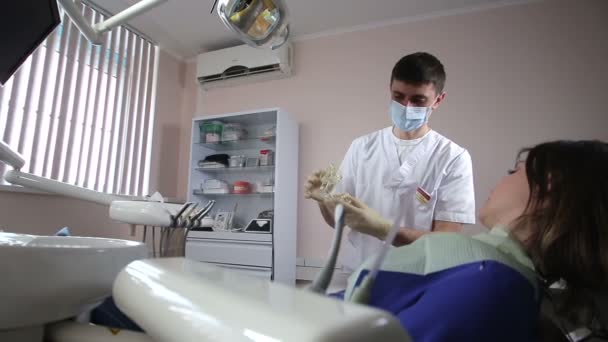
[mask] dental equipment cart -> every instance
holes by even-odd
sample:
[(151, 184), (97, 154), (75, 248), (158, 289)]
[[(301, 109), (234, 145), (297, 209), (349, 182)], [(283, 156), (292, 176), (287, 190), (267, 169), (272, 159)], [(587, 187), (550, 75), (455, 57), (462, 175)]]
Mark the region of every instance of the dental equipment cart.
[[(189, 189), (188, 202), (203, 204), (215, 199), (215, 206), (209, 217), (216, 219), (211, 228), (205, 230), (195, 229), (189, 232), (186, 244), (186, 258), (209, 263), (263, 278), (291, 285), (295, 285), (296, 267), (297, 203), (298, 183), (298, 125), (290, 114), (279, 108), (209, 116), (193, 118), (189, 173)], [(244, 230), (252, 221), (269, 212), (272, 212), (271, 229), (264, 231)], [(214, 191), (208, 188), (208, 183), (221, 182), (229, 187), (224, 191)], [(212, 165), (206, 162), (208, 156), (220, 161)], [(209, 140), (209, 127), (213, 127), (215, 135)], [(238, 163), (226, 162), (235, 159), (243, 161)], [(243, 191), (242, 184), (251, 185)], [(220, 160), (217, 155), (225, 155)], [(272, 158), (267, 158), (270, 152)], [(223, 137), (218, 141), (217, 136)]]

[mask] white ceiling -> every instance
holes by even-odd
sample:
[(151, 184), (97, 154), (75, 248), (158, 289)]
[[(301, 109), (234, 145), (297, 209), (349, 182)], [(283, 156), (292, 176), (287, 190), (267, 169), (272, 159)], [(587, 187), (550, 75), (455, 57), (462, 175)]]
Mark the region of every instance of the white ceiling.
[[(333, 33), (388, 22), (444, 15), (491, 7), (496, 7), (516, 3), (526, 2), (526, 0), (285, 0), (290, 12), (292, 38), (301, 39), (312, 36)], [(232, 46), (239, 44), (234, 35), (225, 29), (217, 16), (209, 13), (214, 0), (170, 0), (158, 7), (131, 21), (131, 25), (155, 41), (162, 47), (175, 55), (187, 59), (201, 52)], [(139, 0), (92, 0), (92, 2), (112, 13), (117, 13)]]

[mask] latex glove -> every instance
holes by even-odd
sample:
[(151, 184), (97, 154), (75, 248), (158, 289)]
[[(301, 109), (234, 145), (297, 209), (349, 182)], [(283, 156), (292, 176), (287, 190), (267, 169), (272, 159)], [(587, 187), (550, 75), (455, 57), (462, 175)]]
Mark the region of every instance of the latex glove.
[(373, 236), (379, 239), (384, 240), (392, 228), (391, 222), (385, 219), (377, 212), (362, 202), (358, 199), (347, 194), (341, 194), (328, 201), (332, 201), (332, 207), (339, 203), (344, 206), (344, 214), (345, 224), (352, 229), (361, 233)]
[(330, 195), (336, 185), (340, 182), (342, 178), (340, 174), (339, 168), (332, 164), (325, 169), (314, 172), (309, 178), (305, 186), (305, 197), (313, 199), (319, 202), (326, 200)]
[(328, 192), (334, 189), (335, 183), (331, 180), (335, 181), (335, 169), (330, 168), (314, 172), (308, 179), (305, 185), (305, 198), (317, 201), (324, 220), (330, 227), (334, 227), (335, 224), (334, 219), (335, 205), (337, 204), (335, 195), (329, 195)]
[(322, 184), (321, 179), (323, 175), (324, 170), (320, 170), (313, 173), (308, 179), (305, 185), (305, 198), (309, 199), (313, 199), (321, 203), (325, 199), (321, 193), (321, 186)]

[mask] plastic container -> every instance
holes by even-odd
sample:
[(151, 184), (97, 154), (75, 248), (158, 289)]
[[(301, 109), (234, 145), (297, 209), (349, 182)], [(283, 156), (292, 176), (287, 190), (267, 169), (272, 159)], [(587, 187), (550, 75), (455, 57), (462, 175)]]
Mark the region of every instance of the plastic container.
[(272, 185), (265, 184), (261, 182), (257, 182), (256, 185), (256, 191), (259, 193), (273, 193), (274, 191), (274, 186)]
[(258, 167), (259, 165), (259, 159), (256, 157), (249, 157), (247, 158), (246, 159), (246, 167)]
[(249, 182), (243, 181), (235, 181), (233, 185), (233, 193), (238, 194), (247, 194), (251, 193), (251, 185)]
[(222, 141), (233, 141), (240, 140), (246, 138), (247, 134), (247, 131), (243, 128), (241, 124), (235, 123), (228, 123), (223, 126), (222, 139)]
[(215, 219), (211, 217), (204, 217), (201, 221), (200, 227), (208, 228), (212, 228), (213, 227), (215, 223)]
[(230, 156), (229, 161), (229, 167), (231, 168), (235, 168), (244, 167), (246, 163), (246, 156), (242, 155), (240, 156)]
[(260, 138), (261, 141), (269, 142), (276, 137), (276, 126), (273, 126), (265, 130)]
[(230, 189), (227, 183), (222, 180), (216, 179), (206, 179), (201, 185), (201, 189), (203, 193), (212, 194), (223, 194), (230, 193)]
[(209, 122), (204, 122), (199, 124), (199, 128), (201, 135), (201, 140), (206, 143), (218, 143), (221, 141), (223, 132), (224, 124), (220, 121), (213, 121)]
[(259, 159), (259, 165), (262, 166), (269, 166), (273, 165), (274, 161), (274, 153), (272, 150), (266, 149), (262, 149), (264, 150), (260, 150)]

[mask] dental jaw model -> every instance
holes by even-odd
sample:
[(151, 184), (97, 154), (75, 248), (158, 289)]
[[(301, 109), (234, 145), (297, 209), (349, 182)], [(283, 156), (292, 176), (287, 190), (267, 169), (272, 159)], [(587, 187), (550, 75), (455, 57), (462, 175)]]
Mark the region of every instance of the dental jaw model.
[(334, 191), (335, 187), (342, 179), (339, 168), (334, 165), (335, 164), (330, 164), (330, 166), (320, 172), (320, 178), (321, 184), (319, 188), (321, 196), (326, 199), (338, 199), (343, 200), (348, 202), (348, 194), (335, 194)]
[(320, 173), (320, 179), (321, 183), (320, 187), (320, 191), (323, 197), (328, 197), (332, 196), (332, 193), (335, 187), (342, 179), (341, 175), (338, 168), (333, 164), (332, 164)]

